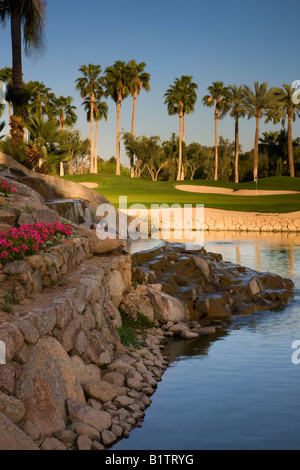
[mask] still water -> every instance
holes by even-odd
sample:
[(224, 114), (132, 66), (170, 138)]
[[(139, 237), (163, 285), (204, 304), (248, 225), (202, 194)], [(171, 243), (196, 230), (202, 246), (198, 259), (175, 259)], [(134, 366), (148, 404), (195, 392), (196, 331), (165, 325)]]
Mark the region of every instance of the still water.
[(222, 253), (224, 259), (260, 271), (270, 271), (292, 279), (296, 285), (295, 294), (290, 304), (275, 312), (266, 312), (234, 318), (227, 327), (217, 329), (216, 334), (194, 340), (174, 342), (170, 350), (171, 362), (153, 396), (151, 405), (147, 410), (142, 426), (132, 430), (128, 439), (124, 439), (115, 445), (111, 450), (170, 450), (289, 449), (300, 449), (300, 365), (292, 363), (292, 342), (300, 339), (300, 236), (275, 234), (253, 235), (217, 232), (205, 236), (205, 248), (209, 251)]

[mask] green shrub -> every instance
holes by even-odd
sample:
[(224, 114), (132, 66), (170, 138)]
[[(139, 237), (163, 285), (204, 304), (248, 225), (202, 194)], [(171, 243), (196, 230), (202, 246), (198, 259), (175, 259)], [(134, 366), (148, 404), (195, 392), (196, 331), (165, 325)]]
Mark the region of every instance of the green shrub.
[(144, 315), (142, 313), (138, 312), (137, 316), (137, 320), (134, 320), (127, 315), (125, 312), (121, 313), (122, 325), (121, 327), (117, 328), (120, 338), (122, 344), (127, 347), (132, 345), (133, 347), (143, 346), (143, 342), (138, 339), (138, 336), (144, 334), (144, 330), (148, 328), (153, 328), (157, 326)]

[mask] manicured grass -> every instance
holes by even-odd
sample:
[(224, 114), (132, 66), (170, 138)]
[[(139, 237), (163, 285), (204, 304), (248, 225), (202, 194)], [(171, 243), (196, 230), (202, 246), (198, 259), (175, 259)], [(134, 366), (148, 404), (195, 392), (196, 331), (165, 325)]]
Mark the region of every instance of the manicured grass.
[[(277, 177), (264, 178), (258, 181), (257, 188), (263, 190), (279, 190), (296, 191), (300, 191), (300, 178), (293, 178), (289, 177), (275, 176)], [(256, 183), (253, 181), (242, 183), (235, 183), (222, 181), (204, 180), (196, 180), (192, 181), (176, 182), (175, 185), (177, 184), (207, 186), (221, 187), (235, 189), (243, 189), (256, 190)]]
[(85, 174), (85, 175), (64, 176), (67, 179), (76, 182), (96, 182), (100, 185), (95, 190), (102, 194), (117, 208), (119, 201), (119, 196), (127, 196), (128, 207), (135, 203), (145, 204), (149, 209), (152, 204), (160, 204), (164, 203), (171, 205), (176, 203), (181, 205), (186, 204), (204, 204), (205, 207), (236, 211), (261, 212), (274, 212), (283, 213), (292, 212), (300, 210), (300, 182), (300, 178), (280, 177), (266, 178), (258, 181), (258, 189), (273, 190), (282, 190), (299, 191), (299, 194), (260, 196), (255, 197), (255, 190), (253, 196), (245, 196), (191, 193), (180, 191), (174, 187), (179, 184), (187, 184), (220, 187), (238, 189), (256, 189), (255, 182), (242, 183), (238, 184), (220, 181), (202, 180), (175, 182), (162, 181), (154, 182), (143, 179), (135, 179), (125, 176)]

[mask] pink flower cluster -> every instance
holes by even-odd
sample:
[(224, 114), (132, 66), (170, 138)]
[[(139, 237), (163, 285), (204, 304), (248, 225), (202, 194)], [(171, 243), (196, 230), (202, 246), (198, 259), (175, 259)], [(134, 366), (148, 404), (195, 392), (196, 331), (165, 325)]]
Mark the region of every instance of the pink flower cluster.
[(10, 194), (11, 194), (16, 191), (13, 186), (13, 184), (8, 182), (9, 181), (4, 180), (0, 180), (0, 193), (2, 193), (6, 196)]
[(0, 263), (5, 264), (12, 261), (19, 260), (26, 256), (32, 255), (49, 244), (52, 244), (62, 238), (67, 238), (73, 234), (71, 226), (70, 226), (58, 222), (50, 224), (38, 223), (32, 224), (30, 225), (24, 224), (19, 228), (13, 228), (5, 232), (0, 232)]

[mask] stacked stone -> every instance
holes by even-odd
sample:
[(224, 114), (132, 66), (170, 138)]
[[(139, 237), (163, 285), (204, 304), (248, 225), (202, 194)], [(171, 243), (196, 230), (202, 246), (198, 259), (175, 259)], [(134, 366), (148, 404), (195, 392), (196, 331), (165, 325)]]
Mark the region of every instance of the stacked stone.
[(242, 213), (238, 216), (232, 216), (228, 215), (224, 216), (209, 216), (205, 217), (204, 230), (213, 231), (236, 231), (259, 232), (300, 232), (300, 218), (290, 217), (284, 214), (280, 215), (272, 214), (261, 214), (247, 215)]
[(82, 237), (62, 240), (59, 244), (47, 249), (46, 251), (39, 251), (37, 254), (26, 257), (24, 260), (16, 261), (7, 264), (3, 267), (0, 263), (0, 278), (2, 291), (6, 286), (7, 290), (12, 282), (17, 283), (16, 294), (18, 298), (23, 299), (36, 292), (41, 292), (43, 288), (55, 284), (61, 277), (69, 272), (84, 261), (92, 256), (91, 245), (88, 238)]

